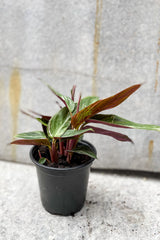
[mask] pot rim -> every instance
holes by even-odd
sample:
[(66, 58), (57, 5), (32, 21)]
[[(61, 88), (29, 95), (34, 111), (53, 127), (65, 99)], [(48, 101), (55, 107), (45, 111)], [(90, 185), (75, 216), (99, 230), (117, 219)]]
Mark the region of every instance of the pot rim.
[[(90, 158), (90, 160), (84, 163), (74, 167), (57, 168), (46, 166), (41, 164), (37, 162), (33, 156), (33, 150), (39, 146), (36, 146), (38, 145), (34, 146), (30, 149), (30, 157), (33, 163), (39, 167), (47, 170), (51, 170), (59, 172), (60, 172), (64, 171), (62, 172), (70, 171), (82, 168), (90, 164), (95, 160), (94, 158)], [(84, 140), (79, 141), (82, 142), (84, 144), (90, 145), (90, 146), (95, 152), (95, 153), (97, 152), (94, 146), (89, 142), (85, 140)]]

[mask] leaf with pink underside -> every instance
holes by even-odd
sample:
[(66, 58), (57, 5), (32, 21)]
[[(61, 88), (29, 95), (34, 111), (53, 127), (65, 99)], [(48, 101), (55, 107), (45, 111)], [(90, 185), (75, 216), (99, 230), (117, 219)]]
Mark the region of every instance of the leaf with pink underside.
[(102, 111), (113, 108), (117, 106), (127, 99), (130, 95), (134, 93), (141, 85), (142, 84), (136, 84), (138, 85), (134, 85), (108, 98), (103, 99), (95, 102), (86, 107), (74, 115), (71, 120), (72, 127), (77, 129), (82, 123), (96, 114)]
[(91, 128), (93, 129), (93, 131), (89, 131), (89, 133), (93, 133), (97, 134), (106, 135), (111, 137), (119, 141), (122, 141), (129, 142), (133, 143), (133, 141), (126, 135), (116, 132), (108, 130), (102, 129), (103, 128), (99, 128), (92, 126), (89, 126), (85, 127), (82, 129)]

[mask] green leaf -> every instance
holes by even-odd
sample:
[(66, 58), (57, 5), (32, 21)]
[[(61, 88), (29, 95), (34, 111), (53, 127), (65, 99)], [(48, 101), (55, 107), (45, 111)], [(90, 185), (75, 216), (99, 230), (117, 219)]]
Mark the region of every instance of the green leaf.
[(73, 127), (77, 129), (82, 123), (96, 114), (102, 111), (113, 108), (117, 106), (127, 99), (127, 98), (141, 86), (142, 85), (138, 84), (130, 87), (112, 96), (111, 97), (96, 101), (96, 102), (91, 104), (74, 115), (71, 120), (72, 126)]
[(137, 123), (127, 120), (116, 115), (98, 114), (91, 118), (91, 122), (93, 119), (95, 124), (97, 120), (97, 123), (107, 124), (108, 125), (118, 127), (125, 127), (129, 128), (138, 129), (151, 130), (160, 131), (160, 126), (156, 125), (145, 124)]
[(43, 157), (41, 158), (40, 158), (38, 162), (41, 164), (44, 164), (45, 163), (47, 159)]
[(47, 129), (48, 136), (52, 138), (55, 137), (61, 137), (70, 125), (71, 121), (71, 119), (70, 114), (67, 108), (65, 107), (63, 108), (56, 114), (51, 118), (48, 124)]
[(16, 138), (31, 139), (42, 139), (46, 138), (45, 134), (41, 131), (32, 131), (34, 132), (29, 132), (17, 134), (15, 137)]
[[(89, 96), (87, 97), (86, 97), (80, 100), (79, 111), (80, 111), (91, 104), (97, 101), (98, 99), (99, 101), (99, 97), (95, 96)], [(75, 103), (75, 108), (73, 112), (72, 110), (72, 115), (75, 115), (77, 111), (77, 107), (78, 103)]]
[(51, 118), (52, 117), (45, 118), (47, 117), (43, 116), (40, 118), (36, 118), (36, 120), (37, 120), (41, 123), (43, 131), (46, 137), (49, 138), (47, 133), (47, 129), (48, 123)]
[(72, 150), (67, 150), (70, 152), (72, 152), (80, 154), (86, 155), (92, 158), (97, 159), (97, 157), (94, 151), (92, 151), (89, 147), (85, 145), (86, 146), (82, 145), (81, 146), (77, 146), (76, 148)]
[(87, 97), (86, 97), (82, 99), (81, 99), (80, 103), (79, 110), (81, 110), (93, 103), (99, 100), (99, 97), (93, 96), (89, 96)]
[(41, 118), (36, 118), (42, 125), (47, 126), (48, 125), (48, 121), (45, 120)]
[(92, 132), (94, 130), (91, 128), (87, 128), (89, 129), (79, 130), (69, 129), (60, 137), (65, 138), (67, 138), (77, 136), (88, 132)]
[(63, 95), (54, 90), (50, 85), (48, 85), (49, 89), (63, 102), (70, 112), (72, 112), (74, 110), (75, 106), (75, 104), (70, 97), (66, 96)]

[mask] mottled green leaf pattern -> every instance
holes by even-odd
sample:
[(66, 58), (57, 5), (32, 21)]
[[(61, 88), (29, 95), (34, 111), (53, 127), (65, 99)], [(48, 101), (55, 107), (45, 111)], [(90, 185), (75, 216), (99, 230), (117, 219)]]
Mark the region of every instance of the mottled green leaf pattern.
[(52, 138), (55, 137), (61, 137), (70, 125), (71, 119), (70, 114), (67, 108), (65, 107), (63, 108), (56, 114), (51, 118), (48, 124), (47, 129), (48, 136)]
[(27, 132), (18, 134), (14, 137), (16, 138), (31, 139), (43, 139), (47, 137), (45, 136), (44, 132), (40, 131), (33, 131), (31, 132)]
[(94, 130), (91, 128), (87, 128), (83, 130), (78, 130), (70, 129), (65, 132), (61, 137), (64, 138), (68, 138), (80, 135), (88, 132), (92, 132)]
[(73, 150), (69, 150), (69, 152), (74, 152), (80, 154), (86, 155), (92, 158), (96, 159), (97, 157), (94, 151), (90, 151), (92, 150), (86, 145), (82, 145), (78, 146), (74, 149)]
[(117, 127), (124, 127), (137, 129), (152, 130), (160, 131), (160, 126), (156, 125), (145, 124), (137, 123), (127, 120), (116, 115), (99, 114), (97, 114), (91, 118), (91, 122), (93, 119), (94, 123), (100, 123), (109, 125)]
[(81, 110), (93, 103), (99, 100), (99, 97), (93, 96), (89, 96), (87, 97), (86, 97), (82, 99), (81, 100), (79, 108), (79, 110)]
[(41, 157), (38, 162), (41, 164), (44, 164), (45, 163), (47, 159), (43, 157)]

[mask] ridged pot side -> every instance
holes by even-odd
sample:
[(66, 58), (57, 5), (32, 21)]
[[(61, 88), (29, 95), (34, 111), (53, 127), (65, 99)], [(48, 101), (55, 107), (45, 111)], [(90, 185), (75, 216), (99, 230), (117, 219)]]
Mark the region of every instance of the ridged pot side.
[[(79, 211), (83, 207), (86, 196), (90, 167), (94, 159), (90, 158), (88, 162), (82, 164), (75, 167), (67, 168), (57, 168), (49, 167), (39, 164), (35, 158), (36, 154), (38, 150), (38, 146), (34, 146), (30, 152), (30, 156), (32, 160), (36, 167), (39, 185), (41, 200), (42, 204), (47, 211), (53, 214), (63, 215), (64, 216), (71, 215)], [(96, 150), (93, 145), (88, 142), (83, 140), (79, 144), (84, 144), (89, 146), (92, 151), (93, 149), (96, 154)]]

